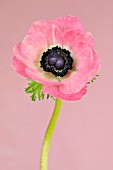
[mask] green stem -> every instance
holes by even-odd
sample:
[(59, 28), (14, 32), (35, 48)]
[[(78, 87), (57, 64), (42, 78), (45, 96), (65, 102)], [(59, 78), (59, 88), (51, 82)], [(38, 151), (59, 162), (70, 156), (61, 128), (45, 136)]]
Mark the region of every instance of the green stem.
[(50, 145), (51, 140), (54, 130), (56, 123), (58, 119), (59, 113), (60, 115), (60, 111), (62, 104), (62, 100), (58, 99), (56, 99), (56, 103), (54, 109), (53, 114), (47, 129), (46, 132), (43, 143), (41, 156), (40, 163), (40, 170), (48, 170), (48, 156)]

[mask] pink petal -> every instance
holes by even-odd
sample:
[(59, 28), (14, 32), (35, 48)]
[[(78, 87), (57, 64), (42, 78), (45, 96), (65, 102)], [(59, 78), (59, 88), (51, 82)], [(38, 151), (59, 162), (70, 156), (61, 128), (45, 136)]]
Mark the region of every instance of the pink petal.
[(63, 32), (67, 30), (73, 29), (74, 30), (84, 30), (84, 28), (81, 22), (78, 17), (69, 15), (66, 16), (62, 17), (61, 17), (51, 20), (51, 23), (53, 23), (57, 25), (60, 29), (62, 32)]
[(25, 71), (26, 67), (15, 55), (12, 60), (12, 65), (15, 71), (20, 74), (26, 77), (27, 77), (26, 72)]
[(71, 50), (73, 51), (74, 49), (74, 51), (78, 49), (76, 49), (77, 47), (80, 52), (83, 48), (84, 48), (88, 46), (92, 48), (94, 48), (94, 40), (91, 34), (91, 33), (79, 30), (68, 30), (64, 32), (63, 35), (63, 47), (67, 46)]
[(48, 46), (47, 47), (47, 42), (46, 37), (42, 34), (44, 33), (38, 32), (37, 33), (29, 34), (25, 37), (22, 43), (21, 48), (21, 52), (22, 56), (27, 62), (36, 63), (38, 59), (42, 56), (43, 52), (47, 50)]
[(92, 51), (93, 57), (93, 64), (91, 69), (87, 76), (88, 76), (88, 81), (89, 81), (95, 77), (96, 77), (97, 73), (98, 74), (100, 67), (100, 62), (97, 55), (94, 51), (95, 50)]
[(75, 54), (75, 56), (77, 56), (75, 69), (76, 69), (80, 72), (84, 74), (88, 74), (92, 67), (93, 63), (93, 57), (92, 50), (88, 47), (85, 49), (78, 55)]
[(37, 64), (35, 64), (32, 62), (28, 60), (24, 57), (23, 56), (21, 50), (22, 43), (21, 42), (19, 43), (13, 48), (14, 53), (14, 57), (15, 55), (17, 59), (18, 59), (25, 65), (29, 68), (33, 68), (32, 69), (34, 68), (36, 71), (37, 67)]
[(34, 33), (34, 34), (38, 32), (42, 32), (45, 36), (47, 40), (48, 44), (49, 47), (58, 45), (62, 46), (62, 35), (61, 31), (56, 25), (49, 22), (43, 21), (39, 21), (34, 23), (33, 23), (28, 32), (29, 34)]
[(34, 71), (30, 69), (26, 68), (25, 73), (26, 71), (27, 77), (28, 75), (31, 79), (43, 84), (44, 85), (49, 85), (47, 86), (56, 85), (62, 84), (55, 78), (53, 79), (52, 80), (47, 78), (42, 75), (40, 71), (36, 70), (38, 71)]
[(43, 89), (43, 93), (46, 93), (51, 95), (57, 98), (64, 99), (62, 100), (74, 101), (79, 100), (83, 97), (82, 96), (86, 94), (87, 90), (86, 87), (88, 86), (83, 87), (79, 92), (70, 94), (66, 94), (61, 91), (59, 87), (60, 86), (51, 86), (50, 88), (46, 86), (43, 86), (43, 87), (42, 91)]
[(21, 45), (22, 43), (21, 42), (19, 43), (16, 45), (15, 45), (13, 49), (14, 55), (15, 56), (20, 60), (23, 60), (21, 52)]
[(94, 42), (92, 37), (90, 33), (89, 33), (78, 31), (69, 30), (69, 31), (64, 32), (63, 37), (63, 48), (67, 48), (68, 46), (68, 50), (71, 51), (71, 55), (75, 62), (75, 68), (76, 70), (85, 74), (86, 74), (90, 71), (92, 67), (93, 61), (92, 49), (90, 48), (94, 48)]
[(14, 46), (13, 50), (14, 54), (14, 57), (15, 55), (17, 59), (21, 61), (21, 62), (27, 66), (30, 64), (28, 64), (29, 62), (24, 58), (23, 57), (21, 51), (21, 47), (22, 43), (21, 42), (19, 43), (15, 46)]
[(86, 77), (88, 76), (79, 72), (73, 72), (70, 76), (70, 77), (62, 81), (62, 83), (59, 88), (60, 88), (60, 92), (61, 91), (65, 94), (77, 93), (78, 92), (85, 86), (88, 78)]

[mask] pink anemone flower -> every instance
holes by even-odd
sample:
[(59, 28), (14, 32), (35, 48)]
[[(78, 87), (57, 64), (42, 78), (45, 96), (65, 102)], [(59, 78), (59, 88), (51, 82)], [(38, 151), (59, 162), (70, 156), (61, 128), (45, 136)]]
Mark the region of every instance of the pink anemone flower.
[(71, 101), (75, 100), (79, 100), (87, 91), (87, 82), (91, 81), (97, 74), (99, 70), (99, 60), (94, 48), (94, 40), (91, 33), (85, 31), (83, 26), (81, 22), (78, 17), (74, 16), (67, 15), (67, 16), (57, 18), (51, 21), (47, 21), (41, 20), (33, 23), (28, 31), (28, 33), (23, 40), (23, 41), (18, 44), (14, 47), (14, 56), (12, 62), (13, 67), (15, 71), (24, 76), (42, 84), (42, 90), (46, 95), (46, 93), (58, 98)]

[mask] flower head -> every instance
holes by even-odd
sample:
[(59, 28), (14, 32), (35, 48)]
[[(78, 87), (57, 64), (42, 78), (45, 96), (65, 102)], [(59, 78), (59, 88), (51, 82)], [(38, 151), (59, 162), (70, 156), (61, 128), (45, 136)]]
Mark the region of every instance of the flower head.
[(94, 47), (94, 40), (91, 33), (85, 31), (83, 25), (77, 17), (68, 15), (69, 16), (60, 17), (50, 21), (46, 21), (42, 20), (36, 22), (32, 24), (24, 40), (14, 47), (14, 56), (12, 62), (13, 68), (14, 66), (15, 71), (24, 76), (37, 82), (42, 84), (42, 92), (52, 95), (52, 96), (66, 100), (79, 100), (87, 91), (87, 82), (91, 81), (97, 74), (99, 70), (99, 61), (96, 53)]

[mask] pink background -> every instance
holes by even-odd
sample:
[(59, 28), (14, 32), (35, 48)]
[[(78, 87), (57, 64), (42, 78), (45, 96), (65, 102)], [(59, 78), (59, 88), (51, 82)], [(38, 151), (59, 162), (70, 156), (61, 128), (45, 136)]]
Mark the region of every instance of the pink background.
[(96, 82), (89, 86), (88, 92), (81, 101), (73, 102), (63, 102), (62, 111), (58, 121), (52, 141), (49, 157), (49, 170), (113, 170), (113, 0), (59, 0), (55, 1), (49, 0), (0, 0), (0, 170), (39, 170), (39, 162), (42, 143), (45, 131), (52, 113), (54, 105), (54, 101), (50, 100), (45, 100), (39, 103), (38, 101), (34, 103), (30, 101), (29, 95), (25, 94), (24, 89), (27, 85), (26, 79), (15, 73), (11, 66), (11, 61), (13, 53), (12, 50), (13, 46), (23, 39), (26, 34), (29, 27), (35, 20), (45, 19), (49, 20), (55, 17), (62, 16), (67, 14), (76, 15), (82, 20), (86, 30), (90, 31), (94, 36), (96, 44), (96, 50), (99, 56), (101, 63), (100, 75)]

